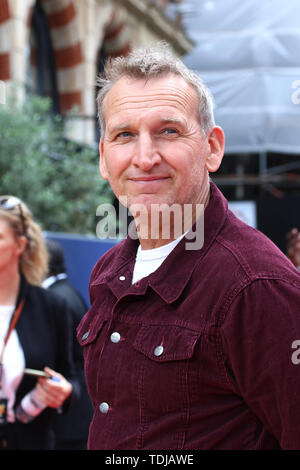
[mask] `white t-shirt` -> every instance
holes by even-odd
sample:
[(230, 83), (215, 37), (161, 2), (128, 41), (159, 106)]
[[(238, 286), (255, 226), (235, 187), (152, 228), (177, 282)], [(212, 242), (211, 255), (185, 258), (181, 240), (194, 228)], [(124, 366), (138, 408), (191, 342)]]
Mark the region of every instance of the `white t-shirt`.
[(42, 282), (42, 287), (44, 287), (46, 289), (50, 287), (56, 282), (63, 279), (67, 279), (68, 277), (66, 273), (59, 273), (61, 274), (54, 275), (47, 278)]
[[(15, 401), (15, 394), (23, 376), (25, 365), (25, 361), (24, 354), (15, 328), (11, 333), (4, 351), (3, 360), (4, 367), (2, 381), (2, 395), (8, 400), (7, 419), (8, 422), (14, 422), (15, 418), (13, 408)], [(3, 344), (15, 306), (0, 306), (0, 351), (2, 351)]]
[(167, 244), (157, 248), (146, 250), (142, 250), (140, 244), (137, 251), (134, 269), (133, 273), (132, 284), (147, 276), (158, 269), (163, 262), (185, 235), (185, 233), (175, 240)]

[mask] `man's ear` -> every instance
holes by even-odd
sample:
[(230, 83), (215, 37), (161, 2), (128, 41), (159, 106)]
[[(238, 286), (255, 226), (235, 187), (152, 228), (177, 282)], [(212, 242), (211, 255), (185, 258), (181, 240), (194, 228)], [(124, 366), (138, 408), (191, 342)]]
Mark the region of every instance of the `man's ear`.
[(108, 174), (106, 165), (104, 157), (104, 143), (102, 139), (100, 137), (99, 148), (99, 170), (101, 175), (103, 179), (107, 180), (108, 178)]
[(224, 154), (225, 144), (225, 137), (224, 132), (222, 128), (218, 126), (214, 126), (209, 135), (208, 136), (208, 144), (210, 148), (210, 152), (207, 158), (206, 163), (207, 170), (210, 172), (216, 172), (220, 166)]

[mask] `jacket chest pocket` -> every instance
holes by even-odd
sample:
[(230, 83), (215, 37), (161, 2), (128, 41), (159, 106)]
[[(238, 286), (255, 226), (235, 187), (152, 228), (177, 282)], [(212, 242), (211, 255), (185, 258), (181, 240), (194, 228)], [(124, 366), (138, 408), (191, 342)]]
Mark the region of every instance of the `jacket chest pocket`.
[(146, 415), (159, 415), (160, 413), (177, 412), (181, 412), (188, 409), (189, 399), (189, 370), (194, 354), (196, 345), (200, 337), (201, 333), (178, 326), (158, 325), (160, 326), (144, 326), (140, 328), (133, 345), (135, 350), (139, 353), (139, 358), (138, 365), (136, 369), (137, 378), (137, 386), (139, 397), (141, 407)]

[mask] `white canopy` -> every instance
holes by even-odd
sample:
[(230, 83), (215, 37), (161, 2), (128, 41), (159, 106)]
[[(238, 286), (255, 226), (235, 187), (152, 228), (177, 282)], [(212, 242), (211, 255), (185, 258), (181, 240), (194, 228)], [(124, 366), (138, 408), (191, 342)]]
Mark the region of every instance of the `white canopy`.
[(216, 123), (224, 128), (226, 135), (226, 151), (230, 153), (271, 151), (286, 153), (300, 153), (300, 0), (185, 0), (180, 6), (183, 16), (183, 23), (187, 33), (195, 42), (196, 46), (192, 52), (184, 57), (186, 65), (197, 71), (212, 91), (215, 99), (215, 109)]

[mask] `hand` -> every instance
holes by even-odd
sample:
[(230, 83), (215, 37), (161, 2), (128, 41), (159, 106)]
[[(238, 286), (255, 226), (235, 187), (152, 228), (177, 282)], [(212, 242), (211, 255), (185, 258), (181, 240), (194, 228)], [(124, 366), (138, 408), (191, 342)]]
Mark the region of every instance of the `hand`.
[(72, 387), (71, 383), (66, 380), (62, 375), (56, 372), (48, 367), (43, 368), (47, 374), (55, 378), (60, 380), (56, 381), (49, 378), (39, 378), (36, 387), (36, 397), (40, 402), (44, 404), (48, 407), (55, 408), (59, 408), (72, 392)]
[(287, 252), (288, 256), (296, 267), (300, 267), (300, 234), (298, 229), (294, 228), (287, 234)]

